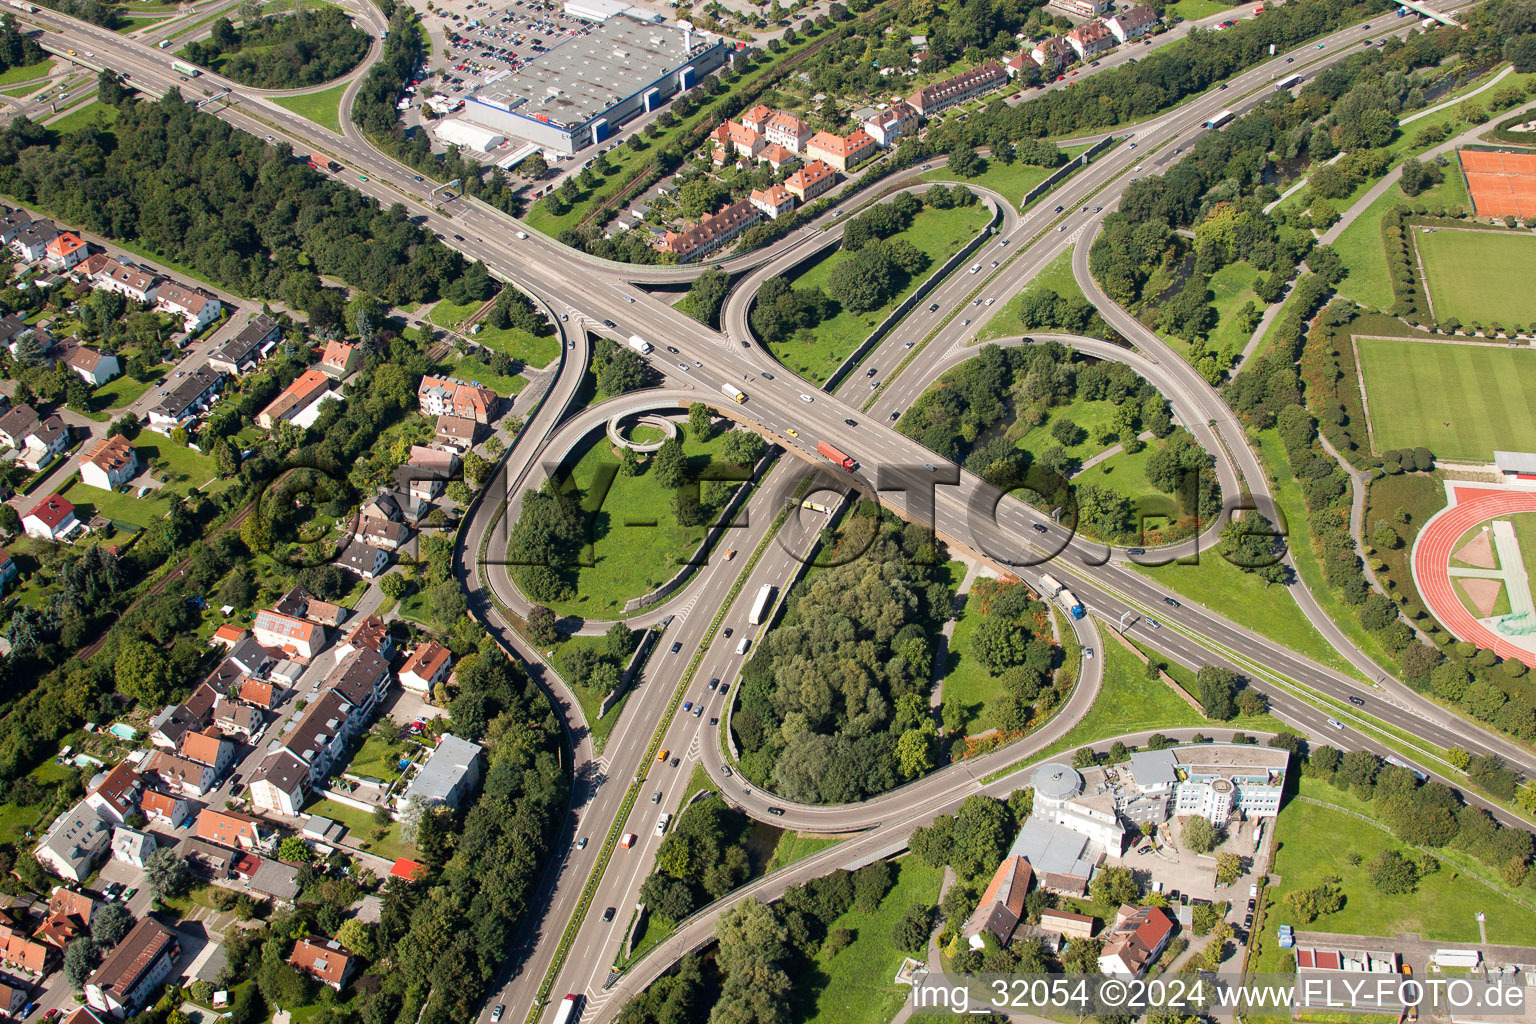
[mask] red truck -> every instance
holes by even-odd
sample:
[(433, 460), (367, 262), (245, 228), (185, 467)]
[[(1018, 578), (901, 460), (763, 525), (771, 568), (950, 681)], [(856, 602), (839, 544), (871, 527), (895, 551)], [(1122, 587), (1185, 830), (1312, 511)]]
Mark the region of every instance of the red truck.
[(849, 473), (854, 472), (856, 461), (826, 441), (820, 441), (817, 446), (817, 451)]

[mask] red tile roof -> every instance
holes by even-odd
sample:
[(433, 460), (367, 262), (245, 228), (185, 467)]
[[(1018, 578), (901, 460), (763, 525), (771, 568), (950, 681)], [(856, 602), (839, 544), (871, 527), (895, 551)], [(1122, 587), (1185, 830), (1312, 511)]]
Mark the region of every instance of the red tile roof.
[(298, 969), (324, 983), (336, 986), (341, 985), (345, 980), (353, 955), (333, 940), (322, 942), (302, 937), (297, 941), (288, 962)]
[(40, 519), (51, 532), (73, 512), (74, 508), (72, 503), (60, 495), (56, 494), (48, 497), (39, 502), (27, 515)]

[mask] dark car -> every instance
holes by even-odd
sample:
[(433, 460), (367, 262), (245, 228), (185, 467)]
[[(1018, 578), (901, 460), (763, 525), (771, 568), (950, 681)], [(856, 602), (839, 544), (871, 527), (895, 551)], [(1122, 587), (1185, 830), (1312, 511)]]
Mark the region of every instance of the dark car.
[(1362, 698), (1352, 695), (1348, 697), (1350, 703), (1356, 706), (1364, 706), (1365, 702)]
[(1127, 550), (1130, 555), (1137, 556), (1144, 555), (1147, 551), (1143, 548), (1139, 547), (1134, 547)]
[(730, 684), (724, 682), (720, 687), (719, 691), (722, 695), (728, 693), (730, 688)]
[(674, 654), (679, 653), (682, 647), (681, 642), (674, 642), (671, 646), (670, 651)]
[(616, 913), (616, 907), (610, 906), (603, 911), (602, 920), (605, 922), (611, 922)]
[(889, 415), (889, 420), (894, 421), (898, 420), (901, 414), (900, 410), (895, 410)]
[(610, 328), (616, 328), (616, 324), (612, 320), (608, 319), (605, 319), (601, 322), (606, 326)]
[(934, 312), (938, 311), (940, 307), (938, 303), (934, 303), (930, 305), (929, 310), (930, 312)]
[(708, 688), (711, 690), (717, 690), (720, 684), (720, 680), (718, 677), (714, 677), (709, 681)]
[(1036, 533), (1048, 533), (1048, 528), (1042, 524), (1036, 523), (1032, 524), (1032, 528)]
[(779, 807), (769, 807), (768, 812), (776, 816), (783, 816), (785, 813), (783, 809)]
[(732, 636), (733, 632), (733, 627), (726, 627), (723, 631), (723, 637), (728, 639)]
[(669, 764), (670, 766), (675, 768), (679, 766), (680, 762), (680, 757), (674, 756), (670, 759)]
[(856, 427), (857, 423), (854, 419), (850, 418), (845, 418), (845, 424), (851, 427)]
[(1180, 607), (1180, 602), (1171, 597), (1163, 597), (1163, 603), (1170, 607)]

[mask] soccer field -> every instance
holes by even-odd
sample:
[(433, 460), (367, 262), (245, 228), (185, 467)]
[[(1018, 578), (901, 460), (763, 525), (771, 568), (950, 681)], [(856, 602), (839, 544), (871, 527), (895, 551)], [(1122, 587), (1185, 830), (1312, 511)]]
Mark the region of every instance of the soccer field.
[(1536, 412), (1529, 396), (1536, 392), (1536, 351), (1527, 348), (1511, 349), (1500, 345), (1431, 343), (1394, 339), (1358, 338), (1356, 344), (1368, 401), (1374, 446), (1377, 451), (1426, 445), (1436, 457), (1469, 461), (1491, 461), (1493, 449), (1525, 451), (1536, 450)]
[(1465, 324), (1476, 323), (1528, 326), (1536, 317), (1536, 288), (1531, 287), (1536, 275), (1536, 237), (1526, 233), (1440, 229), (1430, 234), (1413, 228), (1413, 237), (1422, 259), (1435, 316), (1442, 321), (1453, 317)]

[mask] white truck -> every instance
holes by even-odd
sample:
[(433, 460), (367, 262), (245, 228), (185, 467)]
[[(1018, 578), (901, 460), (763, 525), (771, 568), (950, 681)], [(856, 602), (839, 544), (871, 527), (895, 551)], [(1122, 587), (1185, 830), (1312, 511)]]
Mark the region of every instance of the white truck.
[(1053, 598), (1066, 587), (1053, 576), (1047, 573), (1042, 573), (1039, 580), (1041, 598), (1048, 600)]
[(720, 389), (722, 393), (737, 403), (744, 403), (747, 398), (746, 394), (737, 388), (730, 384), (723, 384)]
[(653, 350), (652, 345), (638, 335), (632, 335), (629, 339), (629, 347), (641, 355), (649, 355)]

